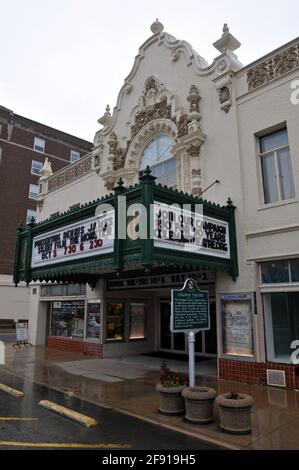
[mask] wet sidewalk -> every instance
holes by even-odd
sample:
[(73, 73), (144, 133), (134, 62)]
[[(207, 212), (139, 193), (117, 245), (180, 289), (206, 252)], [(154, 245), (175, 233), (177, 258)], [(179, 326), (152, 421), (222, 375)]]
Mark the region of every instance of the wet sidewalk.
[[(197, 373), (204, 374), (197, 376), (196, 384), (212, 386), (219, 394), (236, 390), (241, 393), (248, 393), (253, 396), (255, 403), (252, 414), (253, 430), (252, 434), (247, 436), (232, 436), (224, 433), (219, 430), (216, 408), (216, 421), (208, 425), (195, 425), (187, 423), (183, 417), (169, 417), (157, 413), (158, 399), (155, 388), (158, 382), (161, 359), (147, 356), (131, 356), (123, 358), (102, 360), (85, 357), (78, 353), (47, 349), (40, 347), (18, 351), (8, 344), (6, 348), (6, 365), (0, 367), (9, 374), (16, 375), (85, 400), (108, 408), (112, 408), (155, 424), (232, 449), (299, 449), (299, 392), (270, 387), (249, 385), (217, 380), (215, 373), (215, 364), (212, 360), (196, 364)], [(167, 364), (174, 370), (185, 372), (187, 368), (187, 362), (166, 360)]]

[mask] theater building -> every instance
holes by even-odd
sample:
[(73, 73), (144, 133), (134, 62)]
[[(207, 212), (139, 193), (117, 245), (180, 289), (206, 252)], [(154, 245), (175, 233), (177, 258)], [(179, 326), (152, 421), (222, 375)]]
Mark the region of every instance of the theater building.
[[(151, 27), (152, 35), (140, 48), (132, 69), (119, 93), (113, 113), (108, 107), (98, 123), (103, 127), (95, 135), (93, 151), (79, 161), (53, 174), (46, 160), (40, 177), (37, 222), (18, 228), (14, 281), (31, 283), (31, 296), (29, 329), (31, 343), (107, 357), (156, 352), (186, 354), (187, 346), (184, 334), (171, 334), (169, 325), (171, 288), (181, 288), (188, 277), (195, 279), (201, 289), (210, 291), (211, 329), (196, 336), (196, 355), (217, 358), (219, 378), (258, 384), (266, 383), (289, 388), (299, 388), (299, 363), (296, 351), (299, 347), (299, 136), (299, 38), (248, 65), (241, 65), (235, 52), (241, 45), (224, 24), (222, 36), (214, 44), (218, 53), (210, 65), (185, 41), (178, 40), (164, 31), (163, 25), (157, 20)], [(203, 226), (200, 250), (189, 238), (162, 237), (163, 222), (186, 227), (194, 227), (195, 207), (201, 206)], [(122, 200), (126, 201), (124, 213)]]

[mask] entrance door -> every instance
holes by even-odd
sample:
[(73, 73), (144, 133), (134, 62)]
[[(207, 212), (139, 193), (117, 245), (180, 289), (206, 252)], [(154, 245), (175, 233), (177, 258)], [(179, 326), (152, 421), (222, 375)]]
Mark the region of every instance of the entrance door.
[(171, 304), (169, 301), (161, 301), (160, 304), (160, 350), (175, 352), (185, 352), (186, 347), (185, 346), (185, 337), (184, 333), (177, 333), (175, 334), (171, 333), (170, 328)]
[[(170, 301), (160, 301), (160, 350), (181, 353), (186, 353), (188, 352), (185, 335), (184, 333), (178, 333), (174, 334), (170, 332), (170, 327), (171, 305)], [(195, 347), (196, 355), (200, 356), (217, 357), (217, 340), (216, 317), (216, 304), (214, 300), (210, 299), (210, 311), (211, 329), (206, 332), (201, 332), (196, 335), (196, 340)]]

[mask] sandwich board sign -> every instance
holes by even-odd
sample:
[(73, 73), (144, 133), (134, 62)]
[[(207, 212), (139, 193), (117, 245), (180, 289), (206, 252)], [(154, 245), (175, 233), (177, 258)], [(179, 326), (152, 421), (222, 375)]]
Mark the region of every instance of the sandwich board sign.
[(180, 290), (172, 290), (171, 297), (171, 311), (170, 328), (172, 333), (183, 333), (188, 334), (189, 358), (189, 381), (190, 387), (195, 386), (195, 350), (194, 346), (196, 334), (202, 331), (206, 331), (210, 330), (209, 292), (201, 291), (193, 279), (187, 279), (182, 289)]
[(17, 342), (28, 342), (28, 326), (27, 322), (17, 322), (16, 325), (16, 330)]

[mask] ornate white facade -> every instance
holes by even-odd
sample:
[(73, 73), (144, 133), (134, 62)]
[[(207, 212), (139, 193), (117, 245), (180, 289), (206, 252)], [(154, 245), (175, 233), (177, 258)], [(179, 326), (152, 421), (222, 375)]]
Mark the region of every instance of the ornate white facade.
[[(218, 272), (215, 285), (217, 312), (217, 334), (218, 358), (234, 360), (234, 354), (225, 352), (222, 338), (223, 320), (221, 310), (222, 295), (254, 293), (256, 305), (252, 317), (253, 355), (235, 354), (237, 360), (264, 364), (276, 361), (271, 357), (266, 339), (268, 323), (265, 319), (263, 294), (279, 292), (299, 292), (299, 282), (263, 284), (260, 275), (261, 263), (273, 260), (299, 260), (299, 133), (299, 104), (293, 99), (295, 82), (299, 77), (299, 38), (244, 67), (234, 53), (241, 45), (224, 24), (222, 37), (213, 44), (219, 52), (210, 66), (186, 41), (180, 41), (164, 31), (163, 26), (157, 21), (152, 26), (152, 35), (140, 48), (133, 67), (120, 91), (112, 115), (109, 106), (99, 121), (103, 128), (96, 132), (92, 153), (57, 173), (41, 179), (38, 220), (43, 220), (58, 212), (64, 212), (74, 205), (86, 203), (112, 191), (121, 176), (126, 187), (137, 183), (140, 169), (139, 164), (143, 150), (155, 136), (163, 134), (171, 136), (175, 141), (172, 151), (176, 161), (177, 189), (200, 196), (222, 205), (230, 198), (236, 207), (236, 220), (239, 266), (239, 277), (234, 281), (226, 274)], [(265, 202), (259, 139), (282, 129), (287, 131), (292, 176), (294, 184), (294, 197), (282, 198), (273, 202)], [(114, 347), (117, 353), (130, 351), (129, 347)], [(153, 338), (150, 347), (157, 349), (158, 338)], [(106, 350), (108, 356), (114, 353), (110, 344)], [(105, 295), (96, 290), (90, 296)], [(34, 342), (40, 342), (33, 330)], [(290, 363), (277, 357), (277, 362)]]

